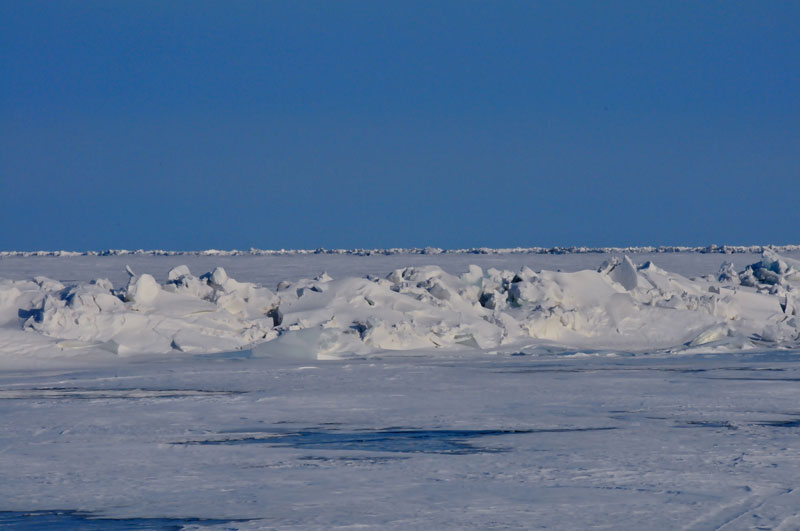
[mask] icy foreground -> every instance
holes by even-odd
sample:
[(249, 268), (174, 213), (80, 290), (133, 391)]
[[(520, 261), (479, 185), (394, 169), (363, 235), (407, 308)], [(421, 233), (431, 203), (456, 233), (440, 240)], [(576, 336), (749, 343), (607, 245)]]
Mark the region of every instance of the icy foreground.
[(334, 279), (326, 273), (310, 279), (280, 281), (276, 290), (230, 278), (222, 267), (195, 277), (185, 265), (170, 269), (166, 282), (159, 283), (149, 274), (135, 274), (130, 268), (128, 286), (116, 288), (106, 278), (68, 285), (45, 277), (0, 281), (0, 355), (5, 361), (42, 360), (72, 356), (94, 356), (179, 353), (202, 354), (247, 349), (254, 356), (330, 359), (383, 355), (391, 351), (437, 350), (443, 354), (472, 351), (507, 352), (546, 348), (584, 349), (629, 352), (685, 352), (779, 348), (794, 348), (800, 345), (800, 262), (766, 250), (759, 261), (738, 272), (725, 262), (717, 275), (691, 279), (661, 269), (649, 261), (636, 265), (626, 256), (609, 260), (596, 269), (568, 272), (486, 269), (473, 265), (461, 275), (450, 274), (436, 265), (399, 268), (386, 276)]
[[(688, 279), (717, 269), (719, 256), (678, 254), (654, 257), (681, 275), (661, 271), (637, 254), (632, 261), (594, 256), (502, 256), (96, 257), (8, 257), (0, 259), (0, 319), (0, 529), (588, 529), (800, 529), (800, 384), (800, 351), (797, 347), (797, 261), (769, 253), (748, 256), (744, 268), (723, 267), (717, 275)], [(236, 278), (258, 281), (240, 283), (214, 267), (221, 264)], [(183, 262), (208, 275), (193, 276)], [(563, 271), (535, 273), (523, 266)]]
[(429, 357), (313, 362), (266, 359), (199, 359), (149, 363), (118, 363), (114, 367), (0, 374), (0, 529), (31, 529), (50, 521), (50, 529), (199, 529), (590, 529), (800, 529), (800, 476), (799, 351), (640, 357), (490, 356), (445, 360)]

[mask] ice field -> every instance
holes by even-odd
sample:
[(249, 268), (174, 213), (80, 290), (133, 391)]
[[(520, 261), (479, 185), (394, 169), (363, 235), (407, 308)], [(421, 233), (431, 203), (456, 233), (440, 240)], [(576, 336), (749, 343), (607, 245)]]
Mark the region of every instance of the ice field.
[(143, 529), (490, 529), (494, 528), (619, 529), (800, 529), (800, 252), (767, 248), (764, 253), (604, 253), (380, 254), (1, 256), (0, 270), (0, 528)]

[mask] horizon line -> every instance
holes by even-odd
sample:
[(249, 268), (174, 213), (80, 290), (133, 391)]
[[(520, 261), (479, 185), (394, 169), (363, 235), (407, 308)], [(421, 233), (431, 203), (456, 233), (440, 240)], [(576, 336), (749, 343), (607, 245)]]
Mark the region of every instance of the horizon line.
[(23, 257), (46, 256), (62, 257), (77, 256), (116, 256), (139, 255), (166, 256), (267, 256), (324, 254), (361, 256), (388, 255), (485, 254), (598, 254), (621, 253), (639, 254), (646, 253), (711, 253), (722, 254), (761, 253), (768, 249), (778, 252), (789, 252), (800, 251), (800, 244), (776, 245), (723, 245), (712, 244), (704, 246), (687, 246), (671, 245), (649, 246), (604, 246), (598, 247), (578, 246), (528, 247), (480, 247), (447, 249), (436, 247), (415, 247), (332, 249), (322, 247), (314, 249), (276, 249), (220, 250), (216, 249), (196, 250), (186, 250), (138, 249), (134, 250), (116, 249), (78, 251), (60, 250), (16, 251), (0, 251), (0, 257)]

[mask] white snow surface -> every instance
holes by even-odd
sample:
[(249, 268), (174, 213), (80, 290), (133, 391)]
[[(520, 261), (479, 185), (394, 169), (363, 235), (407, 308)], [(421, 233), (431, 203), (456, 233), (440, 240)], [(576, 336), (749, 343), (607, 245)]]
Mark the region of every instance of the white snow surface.
[(745, 266), (719, 262), (732, 257), (712, 253), (584, 254), (560, 255), (484, 254), (220, 256), (0, 256), (0, 382), (0, 528), (5, 529), (609, 529), (800, 529), (800, 353), (797, 324), (799, 256), (768, 249), (762, 254), (734, 254)]
[(0, 362), (18, 366), (55, 358), (171, 354), (206, 354), (247, 348), (256, 356), (338, 359), (417, 351), (464, 352), (511, 352), (553, 347), (630, 352), (675, 352), (800, 347), (800, 262), (767, 249), (758, 261), (739, 271), (723, 262), (718, 274), (691, 278), (661, 269), (649, 260), (636, 264), (627, 255), (611, 257), (595, 268), (567, 272), (530, 269), (527, 265), (515, 270), (470, 265), (462, 273), (452, 273), (435, 264), (401, 267), (385, 274), (334, 278), (326, 272), (311, 278), (281, 280), (274, 289), (256, 283), (236, 281), (221, 266), (195, 277), (187, 265), (172, 266), (161, 283), (148, 273), (138, 274), (128, 267), (126, 285), (116, 287), (106, 278), (66, 283), (42, 276), (27, 280), (0, 279)]

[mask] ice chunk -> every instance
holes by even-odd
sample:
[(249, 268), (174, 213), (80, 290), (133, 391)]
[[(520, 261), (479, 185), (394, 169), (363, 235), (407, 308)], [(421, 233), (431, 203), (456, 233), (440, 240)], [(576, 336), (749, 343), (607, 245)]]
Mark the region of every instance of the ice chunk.
[(214, 285), (222, 287), (225, 285), (229, 278), (224, 268), (220, 267), (216, 267), (213, 271), (208, 278), (210, 283)]
[(793, 260), (782, 257), (772, 250), (768, 249), (763, 252), (761, 261), (748, 266), (739, 276), (741, 283), (747, 286), (756, 286), (760, 284), (775, 286), (788, 286), (794, 283), (800, 283), (800, 261)]
[(474, 265), (470, 265), (468, 270), (469, 271), (461, 275), (461, 280), (467, 284), (478, 285), (482, 284), (483, 274), (483, 270), (478, 266)]
[(736, 272), (733, 263), (726, 261), (721, 264), (717, 279), (719, 282), (734, 283), (740, 283), (738, 274)]
[(706, 329), (696, 336), (689, 344), (689, 346), (698, 346), (718, 341), (731, 335), (731, 329), (725, 324), (716, 324)]
[(191, 275), (190, 269), (185, 265), (180, 265), (171, 269), (168, 273), (168, 280), (175, 281), (181, 278), (186, 277), (190, 277)]
[(149, 304), (155, 301), (161, 291), (160, 287), (152, 275), (144, 274), (137, 278), (132, 277), (125, 295), (126, 300), (138, 304)]
[(624, 256), (622, 260), (615, 257), (609, 262), (604, 263), (601, 267), (599, 271), (607, 274), (611, 279), (619, 284), (628, 291), (634, 290), (638, 285), (638, 278), (636, 268), (631, 261), (628, 256)]

